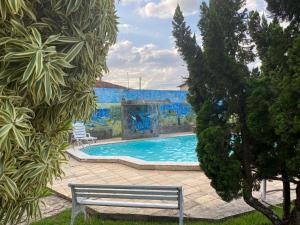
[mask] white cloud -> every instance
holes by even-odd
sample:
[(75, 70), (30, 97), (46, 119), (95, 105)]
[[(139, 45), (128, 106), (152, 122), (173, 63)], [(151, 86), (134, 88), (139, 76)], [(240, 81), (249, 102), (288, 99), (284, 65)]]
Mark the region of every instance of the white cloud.
[(104, 76), (103, 79), (120, 85), (127, 86), (127, 72), (129, 76), (130, 88), (138, 88), (139, 84), (139, 77), (142, 77), (142, 88), (151, 89), (178, 89), (177, 86), (181, 84), (183, 81), (182, 77), (187, 75), (186, 67), (175, 49), (160, 49), (152, 43), (137, 48), (131, 41), (121, 41), (111, 48), (108, 58), (108, 65), (110, 70), (109, 74)]
[(141, 8), (139, 10), (140, 15), (148, 17), (156, 17), (164, 19), (173, 17), (176, 6), (179, 4), (185, 16), (195, 14), (199, 11), (201, 0), (159, 0), (159, 2), (157, 3), (153, 1), (150, 2)]
[(120, 0), (120, 2), (122, 5), (126, 5), (136, 3), (141, 3), (147, 1), (145, 0)]
[(247, 8), (249, 10), (256, 10), (257, 6), (257, 4), (256, 0), (247, 0), (245, 8)]
[(196, 34), (196, 40), (199, 46), (202, 46), (203, 44), (203, 36), (200, 34)]
[[(164, 19), (167, 18), (171, 18), (174, 14), (175, 9), (177, 5), (178, 4), (179, 4), (185, 16), (196, 14), (199, 10), (200, 5), (203, 0), (159, 0), (158, 2), (154, 1), (150, 1), (145, 5), (139, 9), (139, 14), (143, 16), (150, 17), (156, 17)], [(246, 1), (246, 5), (245, 7), (249, 10), (256, 10), (260, 12), (264, 11), (266, 8), (266, 2), (263, 0), (248, 0)], [(139, 1), (137, 0), (126, 0), (129, 1)]]
[(262, 64), (261, 60), (257, 57), (254, 62), (248, 64), (248, 68), (251, 70), (255, 68), (260, 68)]
[(124, 33), (134, 33), (138, 31), (138, 28), (137, 27), (130, 24), (123, 23), (118, 25), (119, 32)]
[(246, 3), (245, 9), (246, 7), (249, 11), (251, 10), (255, 10), (259, 12), (264, 12), (266, 9), (267, 5), (265, 1), (261, 0), (247, 0)]

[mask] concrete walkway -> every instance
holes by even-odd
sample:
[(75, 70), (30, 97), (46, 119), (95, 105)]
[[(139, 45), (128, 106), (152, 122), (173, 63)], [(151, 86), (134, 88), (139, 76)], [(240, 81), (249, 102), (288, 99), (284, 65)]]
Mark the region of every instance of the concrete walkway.
[[(79, 162), (71, 158), (67, 164), (63, 165), (65, 175), (62, 179), (55, 182), (51, 188), (58, 193), (70, 199), (71, 194), (68, 185), (70, 183), (84, 183), (107, 184), (140, 185), (182, 185), (184, 189), (184, 197), (185, 217), (197, 219), (220, 219), (254, 210), (241, 199), (227, 203), (221, 200), (210, 185), (210, 182), (203, 172), (197, 171), (166, 171), (144, 170), (138, 170), (124, 165), (111, 163), (89, 163)], [(173, 217), (178, 215), (177, 211), (171, 210), (149, 209), (123, 208), (113, 207), (91, 207), (104, 215), (132, 216), (136, 215), (145, 216), (162, 216)], [(268, 194), (267, 201), (271, 204), (277, 204), (282, 202), (281, 192), (273, 192)], [(268, 182), (268, 191), (282, 188), (279, 182)], [(261, 193), (255, 193), (257, 197)]]

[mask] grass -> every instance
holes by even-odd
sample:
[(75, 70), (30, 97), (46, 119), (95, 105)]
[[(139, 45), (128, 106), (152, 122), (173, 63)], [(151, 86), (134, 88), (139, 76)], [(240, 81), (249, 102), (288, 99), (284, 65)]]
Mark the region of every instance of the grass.
[[(251, 212), (240, 216), (216, 222), (191, 222), (185, 221), (185, 225), (271, 225), (271, 223), (261, 214), (257, 212)], [(81, 215), (76, 218), (76, 225), (177, 225), (179, 222), (157, 221), (140, 221), (118, 220), (111, 220), (93, 217), (94, 218), (89, 218), (87, 222), (84, 222), (83, 216)], [(31, 225), (70, 225), (70, 216), (72, 210), (68, 209), (53, 217), (48, 218), (37, 222), (31, 223)], [(276, 208), (277, 212), (280, 211)]]

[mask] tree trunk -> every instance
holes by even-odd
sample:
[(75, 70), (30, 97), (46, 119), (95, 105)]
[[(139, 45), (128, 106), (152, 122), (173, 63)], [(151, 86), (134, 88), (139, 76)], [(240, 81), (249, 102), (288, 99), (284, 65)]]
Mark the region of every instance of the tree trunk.
[(296, 191), (296, 195), (295, 206), (293, 210), (292, 211), (289, 223), (287, 224), (292, 225), (300, 225), (300, 181), (297, 185)]
[(252, 193), (252, 189), (248, 190), (245, 189), (248, 189), (244, 187), (243, 193), (244, 201), (249, 205), (261, 213), (265, 216), (271, 221), (273, 225), (284, 225), (283, 221), (269, 208), (264, 205), (257, 199), (253, 197)]
[(285, 170), (286, 169), (282, 169), (282, 173), (283, 191), (283, 220), (285, 223), (289, 221), (291, 213), (291, 198), (290, 181), (288, 176)]
[(241, 142), (242, 153), (243, 161), (242, 159), (243, 171), (243, 197), (245, 202), (252, 207), (263, 214), (275, 225), (283, 225), (283, 221), (269, 208), (263, 204), (257, 199), (253, 196), (252, 192), (253, 184), (253, 176), (251, 170), (251, 162), (250, 137), (249, 132), (246, 121), (245, 102), (245, 92), (246, 91), (242, 90), (240, 96), (239, 104), (240, 110), (239, 114), (240, 118), (241, 128), (241, 132), (242, 144)]

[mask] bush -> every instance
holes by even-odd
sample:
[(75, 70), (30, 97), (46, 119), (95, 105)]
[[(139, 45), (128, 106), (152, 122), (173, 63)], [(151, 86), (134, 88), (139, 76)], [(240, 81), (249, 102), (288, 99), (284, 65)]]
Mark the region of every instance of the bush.
[(26, 0), (4, 1), (0, 0), (0, 147), (0, 224), (17, 224), (23, 214), (32, 217), (38, 213), (38, 202), (48, 184), (62, 173), (60, 165), (65, 159), (65, 151), (70, 121), (78, 119), (88, 119), (95, 108), (95, 98), (93, 89), (96, 79), (106, 68), (105, 58), (109, 48), (116, 40), (117, 29), (114, 2), (109, 0), (84, 0), (72, 1), (50, 0)]

